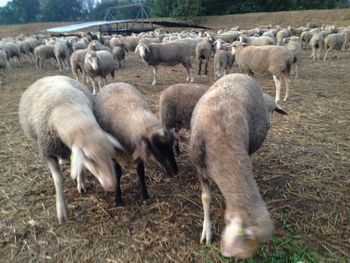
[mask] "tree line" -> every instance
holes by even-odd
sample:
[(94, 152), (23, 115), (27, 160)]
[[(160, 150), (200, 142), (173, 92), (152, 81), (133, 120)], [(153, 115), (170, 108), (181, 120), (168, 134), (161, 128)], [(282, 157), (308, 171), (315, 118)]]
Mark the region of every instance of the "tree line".
[[(161, 0), (145, 0), (144, 2), (151, 17), (190, 17), (206, 15), (221, 15), (254, 12), (266, 12), (295, 10), (320, 9), (349, 8), (349, 0), (262, 0)], [(0, 8), (0, 24), (7, 24), (60, 21), (75, 21), (102, 20), (110, 7), (118, 6), (139, 1), (133, 0), (103, 0), (101, 1), (91, 0), (12, 0), (5, 6)], [(130, 19), (135, 18), (138, 11), (137, 7), (113, 10), (113, 16), (117, 19)]]

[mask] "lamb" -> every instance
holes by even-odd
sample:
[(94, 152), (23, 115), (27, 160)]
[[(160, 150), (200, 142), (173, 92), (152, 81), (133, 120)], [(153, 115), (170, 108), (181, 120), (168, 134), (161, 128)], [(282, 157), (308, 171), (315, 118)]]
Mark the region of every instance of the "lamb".
[(208, 62), (210, 58), (212, 51), (212, 46), (214, 41), (212, 37), (207, 37), (198, 42), (195, 49), (196, 58), (199, 62), (198, 75), (201, 75), (202, 61), (203, 59), (205, 62), (205, 67), (204, 74), (207, 75), (208, 73)]
[(235, 57), (237, 64), (241, 70), (246, 71), (251, 75), (255, 73), (266, 74), (271, 74), (274, 80), (276, 88), (276, 102), (280, 101), (281, 78), (283, 78), (286, 88), (286, 93), (284, 99), (285, 102), (288, 98), (289, 94), (289, 73), (293, 63), (295, 59), (294, 55), (286, 48), (281, 46), (245, 46), (246, 44), (235, 41), (232, 45), (232, 53)]
[(117, 64), (117, 68), (121, 68), (122, 66), (122, 61), (126, 60), (128, 52), (126, 48), (122, 45), (118, 46), (115, 46), (112, 51), (113, 56)]
[(114, 147), (121, 149), (123, 148), (119, 142), (109, 134), (105, 133), (98, 124), (93, 113), (93, 99), (91, 94), (87, 88), (82, 84), (68, 77), (62, 76), (49, 76), (38, 80), (34, 83), (23, 93), (19, 106), (19, 119), (23, 130), (26, 136), (37, 144), (40, 156), (47, 164), (51, 172), (54, 181), (56, 193), (56, 202), (57, 216), (60, 223), (67, 217), (66, 208), (63, 193), (63, 176), (57, 159), (63, 159), (68, 160), (71, 156), (71, 177), (78, 180), (78, 191), (81, 192), (85, 187), (80, 179), (83, 166), (89, 170), (99, 181), (102, 187), (107, 191), (114, 191), (116, 181), (114, 168), (112, 160), (114, 153)]
[(190, 45), (185, 42), (170, 42), (168, 43), (153, 43), (148, 45), (143, 43), (138, 44), (135, 50), (135, 53), (139, 53), (140, 56), (146, 65), (153, 67), (153, 80), (152, 85), (156, 85), (158, 80), (157, 71), (159, 65), (174, 66), (181, 63), (185, 67), (187, 71), (187, 76), (186, 81), (190, 81), (193, 82), (192, 68), (191, 61), (191, 56), (193, 51)]
[[(62, 72), (62, 70), (68, 71), (69, 70), (69, 66), (68, 61), (70, 58), (70, 54), (71, 54), (70, 50), (64, 41), (57, 41), (54, 46), (53, 50), (59, 69), (60, 72)], [(62, 67), (61, 65), (62, 63)]]
[[(344, 44), (345, 40), (344, 34), (340, 33), (335, 33), (337, 34), (330, 34), (325, 37), (324, 42), (324, 47), (326, 51), (325, 55), (323, 59), (324, 60), (326, 60), (329, 52), (330, 51), (334, 49), (340, 51)], [(339, 57), (339, 54), (337, 54), (337, 57)]]
[(47, 59), (55, 59), (54, 46), (40, 45), (41, 46), (37, 46), (34, 50), (34, 54), (36, 63), (38, 69), (42, 69), (43, 67), (43, 61)]
[[(4, 52), (6, 51), (0, 50), (0, 70), (1, 68), (4, 72), (5, 81), (9, 80), (8, 79), (8, 72), (10, 68), (10, 66), (7, 58), (7, 54)], [(0, 81), (0, 87), (1, 85), (1, 79)]]
[(98, 51), (89, 50), (85, 56), (84, 65), (84, 69), (89, 78), (92, 83), (93, 87), (93, 94), (96, 94), (96, 83), (95, 78), (98, 77), (101, 79), (98, 81), (99, 89), (101, 89), (101, 83), (103, 78), (105, 85), (106, 83), (106, 76), (110, 74), (114, 80), (115, 70), (115, 62), (113, 56), (110, 52), (104, 50)]
[(269, 45), (273, 45), (274, 43), (274, 39), (270, 37), (266, 36), (253, 37), (247, 37), (246, 35), (242, 35), (239, 37), (239, 41), (245, 43), (249, 45), (258, 46)]
[(211, 240), (211, 230), (210, 211), (211, 193), (209, 183), (209, 179), (213, 180), (219, 188), (225, 199), (225, 221), (226, 225), (221, 237), (221, 245), (220, 250), (222, 255), (227, 257), (248, 258), (256, 251), (260, 242), (268, 241), (272, 233), (273, 224), (265, 203), (260, 194), (252, 172), (252, 167), (250, 155), (257, 151), (263, 142), (270, 126), (270, 122), (266, 105), (265, 105), (262, 93), (257, 82), (249, 76), (241, 74), (229, 74), (218, 80), (199, 100), (192, 115), (191, 126), (191, 134), (189, 152), (190, 159), (196, 169), (202, 188), (201, 196), (204, 213), (203, 229), (200, 241), (209, 244)]
[(310, 40), (310, 44), (312, 51), (311, 57), (314, 61), (315, 60), (317, 56), (317, 59), (320, 60), (320, 56), (321, 50), (323, 46), (323, 37), (321, 32), (318, 33), (314, 34)]
[[(137, 172), (139, 177), (141, 193), (143, 200), (146, 201), (149, 197), (145, 183), (144, 164), (150, 157), (154, 157), (165, 169), (169, 175), (174, 175), (177, 171), (177, 167), (172, 148), (174, 136), (171, 132), (164, 130), (159, 120), (151, 111), (147, 103), (139, 91), (132, 86), (126, 83), (112, 83), (102, 88), (97, 94), (95, 100), (95, 111), (96, 117), (102, 128), (110, 133), (118, 139), (125, 149), (125, 153), (121, 154), (117, 153), (117, 160), (120, 158), (125, 161), (132, 162), (137, 168)], [(117, 181), (116, 194), (116, 204), (121, 206), (122, 202), (120, 185), (121, 171), (120, 167), (117, 163), (116, 168)]]
[[(210, 86), (199, 84), (195, 84), (181, 83), (179, 84), (175, 84), (163, 90), (160, 96), (159, 103), (159, 107), (160, 119), (163, 126), (166, 130), (175, 132), (177, 135), (182, 128), (186, 129), (190, 129), (190, 122), (192, 113), (195, 106), (199, 99), (207, 90)], [(174, 146), (176, 154), (178, 155), (180, 154), (179, 143), (179, 139), (176, 135), (174, 142)]]
[(214, 75), (218, 78), (219, 78), (229, 73), (233, 65), (234, 61), (234, 57), (231, 53), (230, 51), (224, 50), (217, 50), (214, 57)]

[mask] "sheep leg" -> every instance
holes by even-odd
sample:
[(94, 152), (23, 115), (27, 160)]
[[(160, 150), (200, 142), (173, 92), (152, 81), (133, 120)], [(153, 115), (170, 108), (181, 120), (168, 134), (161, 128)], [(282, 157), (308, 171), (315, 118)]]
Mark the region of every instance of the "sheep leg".
[(116, 191), (115, 200), (116, 206), (122, 206), (123, 204), (122, 198), (121, 195), (121, 191), (120, 182), (122, 174), (122, 171), (120, 166), (116, 161), (115, 163), (116, 181)]
[(57, 216), (60, 224), (61, 222), (62, 224), (63, 219), (67, 218), (67, 214), (66, 209), (63, 193), (63, 175), (60, 169), (57, 159), (53, 157), (50, 157), (47, 159), (47, 163), (52, 175), (52, 177), (54, 181), (56, 193), (56, 204)]
[(188, 81), (193, 82), (194, 80), (193, 76), (192, 67), (190, 63), (183, 63), (183, 65), (186, 69), (187, 70), (187, 74), (186, 81)]
[(210, 243), (212, 235), (211, 230), (210, 210), (211, 194), (208, 181), (205, 179), (201, 178), (200, 180), (201, 182), (202, 192), (201, 196), (203, 208), (204, 216), (203, 227), (201, 236), (200, 243), (204, 244), (204, 240), (208, 245)]
[(208, 60), (205, 60), (205, 75), (208, 75)]
[(137, 173), (139, 177), (139, 181), (140, 185), (141, 195), (143, 199), (144, 202), (146, 202), (149, 197), (146, 186), (145, 181), (144, 163), (142, 161), (138, 164), (137, 169)]
[(80, 173), (77, 178), (77, 189), (79, 193), (80, 194), (85, 193), (87, 192), (84, 181), (84, 176)]
[(175, 151), (177, 156), (179, 156), (181, 152), (180, 151), (179, 145), (179, 141), (176, 137), (174, 140), (174, 145)]
[(284, 97), (283, 101), (287, 101), (287, 100), (289, 96), (289, 88), (290, 84), (288, 74), (286, 74), (283, 76), (286, 89), (285, 97)]
[(93, 88), (93, 95), (97, 94), (96, 93), (96, 85), (95, 80), (91, 77), (89, 77), (90, 80), (92, 84)]
[(201, 75), (201, 69), (202, 63), (202, 59), (199, 59), (199, 64), (198, 71), (198, 75)]
[(156, 85), (158, 81), (157, 71), (157, 67), (155, 65), (153, 68), (153, 80), (152, 85)]
[(281, 82), (280, 78), (274, 75), (273, 74), (273, 79), (275, 83), (276, 89), (276, 94), (275, 101), (278, 102), (280, 101), (280, 96), (281, 86)]
[(327, 58), (327, 56), (330, 50), (330, 48), (328, 48), (323, 59), (325, 61)]

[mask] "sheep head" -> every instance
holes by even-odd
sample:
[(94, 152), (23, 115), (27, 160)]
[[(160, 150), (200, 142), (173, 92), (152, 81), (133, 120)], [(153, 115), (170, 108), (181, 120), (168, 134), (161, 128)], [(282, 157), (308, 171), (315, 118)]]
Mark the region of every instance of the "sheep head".
[(232, 49), (231, 50), (231, 54), (234, 55), (238, 52), (237, 51), (245, 47), (246, 45), (247, 47), (247, 44), (239, 41), (234, 41), (231, 45)]
[(76, 179), (82, 171), (83, 166), (91, 172), (98, 180), (103, 188), (107, 191), (114, 191), (116, 184), (116, 180), (114, 168), (114, 164), (112, 158), (114, 155), (114, 147), (119, 149), (124, 150), (120, 143), (116, 139), (110, 135), (103, 132), (94, 132), (88, 140), (82, 143), (77, 143), (73, 144), (72, 148), (71, 161), (71, 175), (72, 179)]
[(136, 160), (139, 158), (141, 159), (145, 159), (149, 157), (153, 157), (166, 171), (169, 176), (173, 176), (178, 171), (176, 162), (174, 157), (173, 148), (174, 133), (162, 130), (157, 130), (159, 131), (155, 131), (148, 136), (143, 138), (139, 144), (136, 148), (133, 154), (133, 159)]
[(96, 52), (94, 51), (88, 51), (85, 57), (85, 63), (87, 63), (91, 66), (94, 71), (98, 70), (98, 65)]
[(222, 234), (220, 251), (223, 256), (228, 257), (234, 257), (243, 259), (252, 257), (253, 254), (257, 251), (260, 242), (267, 241), (270, 237), (273, 229), (273, 225), (269, 214), (264, 205), (260, 209), (261, 214), (258, 214), (256, 218), (254, 218), (254, 222), (250, 222), (244, 221), (242, 216), (237, 213), (233, 214), (227, 211), (226, 210), (225, 217), (226, 226)]

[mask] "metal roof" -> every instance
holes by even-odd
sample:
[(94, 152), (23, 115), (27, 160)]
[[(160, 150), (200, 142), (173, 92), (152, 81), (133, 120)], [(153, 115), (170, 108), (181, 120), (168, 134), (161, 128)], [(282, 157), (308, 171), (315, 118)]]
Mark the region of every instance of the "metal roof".
[(62, 33), (80, 30), (92, 27), (103, 25), (118, 23), (130, 22), (134, 20), (116, 20), (114, 21), (97, 21), (82, 23), (69, 25), (51, 28), (45, 30), (43, 31), (49, 32)]

